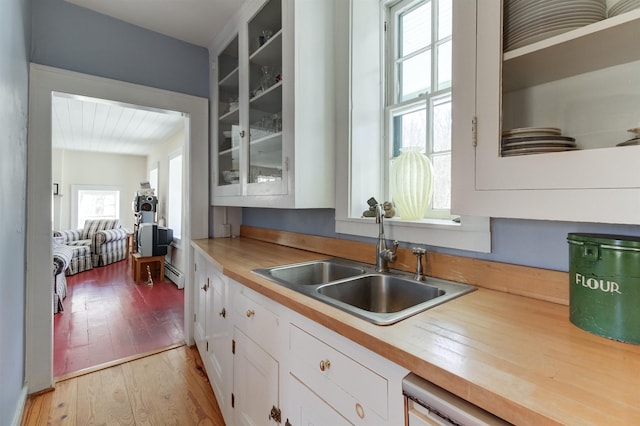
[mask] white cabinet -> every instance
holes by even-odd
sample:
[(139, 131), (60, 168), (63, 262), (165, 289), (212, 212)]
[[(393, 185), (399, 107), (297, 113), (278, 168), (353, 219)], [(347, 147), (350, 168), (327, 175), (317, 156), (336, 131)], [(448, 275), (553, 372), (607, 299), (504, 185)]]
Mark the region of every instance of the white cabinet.
[(196, 306), (194, 334), (197, 347), (202, 359), (217, 400), (225, 419), (229, 418), (230, 413), (228, 408), (230, 404), (232, 377), (232, 343), (230, 322), (228, 318), (228, 280), (208, 257), (196, 251), (195, 256), (196, 297)]
[(232, 401), (234, 413), (233, 417), (235, 425), (251, 426), (268, 424), (273, 425), (280, 423), (279, 408), (279, 366), (277, 361), (273, 358), (262, 348), (236, 327), (234, 333), (233, 394)]
[(214, 205), (295, 208), (310, 208), (333, 207), (334, 203), (334, 61), (333, 0), (264, 0), (255, 8), (243, 8), (237, 17), (234, 32), (225, 34), (211, 47), (216, 61), (212, 73), (212, 148), (211, 194)]
[(194, 339), (200, 354), (206, 354), (207, 350), (207, 337), (206, 322), (208, 306), (210, 302), (208, 295), (209, 282), (208, 271), (208, 262), (205, 256), (196, 251), (194, 254), (194, 291), (195, 299), (194, 303), (195, 307), (194, 324)]
[(343, 347), (331, 338), (332, 333), (318, 329), (306, 321), (297, 319), (297, 324), (306, 323), (304, 329), (295, 324), (290, 325), (290, 337), (289, 369), (293, 386), (308, 391), (300, 393), (290, 390), (290, 411), (300, 415), (304, 421), (300, 424), (307, 424), (315, 417), (325, 416), (340, 419), (337, 423), (317, 423), (322, 424), (384, 425), (403, 424), (403, 401), (401, 387), (401, 379), (407, 372), (387, 361), (382, 361), (372, 354), (361, 350), (354, 344)]
[[(640, 126), (640, 50), (636, 47), (640, 34), (640, 9), (609, 18), (508, 52), (502, 51), (500, 2), (483, 3), (478, 8), (477, 44), (465, 44), (466, 67), (454, 67), (454, 78), (466, 79), (475, 72), (478, 85), (465, 87), (458, 94), (469, 102), (456, 104), (453, 120), (455, 124), (453, 138), (453, 193), (452, 210), (458, 214), (503, 217), (636, 224), (640, 223), (640, 175), (635, 171), (640, 157), (640, 146), (617, 147), (616, 144), (630, 138), (627, 129)], [(502, 130), (524, 127), (559, 127), (564, 135), (575, 137), (580, 150), (504, 157), (500, 153)], [(468, 59), (477, 59), (477, 69)]]
[(329, 405), (314, 393), (294, 376), (290, 374), (289, 379), (289, 384), (291, 395), (290, 413), (292, 417), (288, 418), (291, 425), (300, 426), (327, 425), (336, 426), (348, 426), (353, 424), (343, 417)]
[[(211, 309), (207, 316), (208, 347), (207, 358), (210, 372), (209, 377), (215, 391), (220, 406), (227, 406), (230, 395), (232, 376), (231, 370), (232, 362), (232, 330), (228, 316), (228, 279), (210, 262), (209, 267), (209, 293)], [(229, 413), (222, 411), (227, 418)]]
[(281, 351), (285, 351), (285, 346), (279, 318), (271, 301), (234, 281), (229, 281), (233, 285), (232, 308), (232, 319), (234, 323), (233, 358), (233, 393), (232, 400), (234, 424), (243, 425), (278, 424), (280, 417), (280, 365)]

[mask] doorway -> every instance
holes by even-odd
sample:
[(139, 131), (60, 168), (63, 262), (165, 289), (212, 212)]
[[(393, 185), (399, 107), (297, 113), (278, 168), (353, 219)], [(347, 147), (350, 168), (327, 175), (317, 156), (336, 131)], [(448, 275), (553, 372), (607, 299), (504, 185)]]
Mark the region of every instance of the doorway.
[[(54, 92), (52, 96), (52, 177), (54, 189), (52, 219), (54, 231), (62, 231), (66, 237), (75, 240), (77, 235), (63, 231), (82, 229), (86, 219), (117, 220), (128, 233), (135, 232), (141, 216), (132, 202), (139, 195), (154, 198), (151, 211), (144, 213), (143, 221), (167, 227), (173, 231), (174, 242), (166, 248), (168, 267), (177, 273), (172, 275), (175, 285), (154, 273), (155, 283), (136, 282), (132, 273), (133, 261), (126, 256), (125, 247), (129, 242), (123, 229), (118, 240), (107, 245), (109, 255), (104, 257), (105, 265), (88, 264), (86, 270), (72, 269), (75, 273), (67, 277), (66, 297), (60, 301), (64, 309), (54, 316), (54, 377), (58, 379), (89, 371), (183, 342), (184, 312), (182, 275), (178, 271), (184, 271), (184, 259), (181, 238), (183, 202), (182, 192), (183, 173), (182, 160), (189, 118), (180, 112), (163, 110), (64, 93)], [(150, 188), (142, 188), (143, 182), (153, 182)]]
[[(69, 93), (133, 105), (144, 105), (155, 109), (179, 111), (189, 117), (189, 125), (186, 134), (184, 150), (184, 162), (186, 169), (184, 187), (184, 214), (182, 228), (185, 266), (191, 264), (192, 251), (188, 243), (193, 238), (208, 238), (208, 103), (207, 99), (39, 65), (31, 63), (30, 72), (29, 124), (27, 160), (27, 253), (28, 265), (26, 273), (27, 288), (26, 301), (26, 379), (29, 393), (53, 387), (53, 328), (51, 270), (52, 153), (51, 138), (52, 119), (51, 98), (53, 92)], [(193, 313), (192, 278), (190, 268), (185, 268), (184, 320), (185, 342), (190, 345), (193, 341), (193, 331), (192, 322), (188, 320)]]

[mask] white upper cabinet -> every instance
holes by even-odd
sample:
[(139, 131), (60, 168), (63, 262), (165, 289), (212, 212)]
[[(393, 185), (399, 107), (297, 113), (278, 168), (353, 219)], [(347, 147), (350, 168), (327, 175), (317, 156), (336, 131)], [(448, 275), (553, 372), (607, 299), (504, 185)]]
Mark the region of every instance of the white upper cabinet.
[[(477, 44), (468, 44), (463, 68), (454, 66), (454, 71), (463, 76), (477, 75), (475, 88), (471, 85), (458, 94), (468, 101), (454, 110), (453, 153), (453, 192), (452, 209), (454, 213), (486, 216), (593, 222), (639, 224), (640, 218), (640, 174), (636, 172), (640, 159), (640, 146), (615, 146), (633, 137), (628, 129), (640, 127), (640, 8), (508, 51), (503, 53), (501, 2), (482, 2), (477, 9)], [(501, 152), (502, 131), (527, 127), (558, 128), (563, 136), (575, 138), (577, 150), (537, 153), (534, 145), (524, 144), (517, 156)], [(475, 67), (469, 59), (475, 58)]]
[(212, 152), (211, 195), (214, 205), (295, 208), (321, 208), (334, 206), (334, 169), (335, 157), (334, 104), (334, 0), (267, 0), (252, 2), (244, 9), (212, 49), (215, 60), (212, 73)]

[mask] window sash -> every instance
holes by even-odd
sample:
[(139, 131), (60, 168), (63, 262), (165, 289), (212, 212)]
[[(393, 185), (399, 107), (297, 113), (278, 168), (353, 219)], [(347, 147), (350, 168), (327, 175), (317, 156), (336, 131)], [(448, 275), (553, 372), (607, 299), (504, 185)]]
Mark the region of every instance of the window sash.
[[(451, 140), (449, 140), (449, 150), (434, 150), (434, 106), (452, 101), (451, 80), (440, 82), (439, 70), (441, 64), (438, 57), (441, 47), (453, 39), (449, 30), (440, 35), (439, 8), (440, 3), (448, 0), (403, 0), (393, 4), (386, 9), (386, 21), (389, 25), (386, 35), (385, 46), (386, 63), (385, 117), (385, 145), (386, 159), (383, 170), (385, 174), (384, 187), (386, 198), (391, 198), (388, 179), (391, 162), (399, 153), (399, 141), (404, 146), (416, 146), (415, 142), (408, 144), (398, 139), (401, 131), (395, 126), (403, 115), (424, 109), (426, 115), (424, 140), (419, 145), (433, 163), (448, 156), (450, 165), (451, 149)], [(415, 10), (427, 3), (431, 9), (430, 14), (431, 19), (429, 43), (411, 51), (404, 55), (400, 48), (403, 44), (400, 17)], [(401, 92), (403, 84), (400, 66), (408, 60), (425, 53), (430, 53), (429, 81), (424, 91), (419, 91), (403, 97)], [(452, 219), (449, 208), (434, 208), (433, 200), (424, 218)], [(450, 206), (451, 179), (449, 165), (449, 177), (443, 176), (435, 182), (433, 199), (438, 197), (437, 189), (448, 181), (449, 205)], [(451, 134), (451, 124), (449, 124), (449, 138)]]
[(182, 231), (182, 185), (183, 156), (181, 151), (173, 154), (169, 158), (169, 176), (167, 198), (167, 224), (169, 228), (173, 230), (173, 236), (175, 240), (180, 240)]

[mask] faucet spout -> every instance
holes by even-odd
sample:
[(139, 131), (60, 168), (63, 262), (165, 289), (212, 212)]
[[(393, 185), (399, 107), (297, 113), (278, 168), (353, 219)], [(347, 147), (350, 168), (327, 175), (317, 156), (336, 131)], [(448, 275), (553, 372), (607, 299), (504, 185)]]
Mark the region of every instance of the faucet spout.
[(388, 272), (389, 268), (388, 263), (395, 261), (397, 257), (396, 254), (399, 243), (395, 240), (391, 249), (388, 248), (386, 238), (384, 232), (384, 209), (382, 204), (376, 204), (376, 221), (379, 225), (379, 233), (376, 248), (376, 272)]

